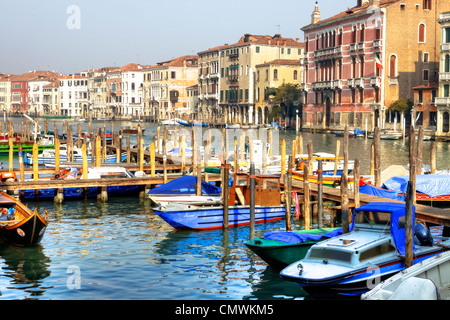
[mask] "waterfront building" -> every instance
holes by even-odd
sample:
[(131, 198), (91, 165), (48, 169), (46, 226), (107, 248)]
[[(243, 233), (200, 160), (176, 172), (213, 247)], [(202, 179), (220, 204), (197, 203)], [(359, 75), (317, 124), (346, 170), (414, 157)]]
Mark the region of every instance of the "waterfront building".
[(0, 112), (5, 113), (9, 113), (11, 110), (11, 76), (8, 74), (0, 74)]
[(131, 63), (120, 68), (121, 76), (121, 89), (122, 103), (119, 109), (119, 115), (129, 118), (139, 119), (143, 114), (143, 90), (144, 74), (142, 66), (134, 63)]
[(440, 59), (439, 82), (439, 91), (437, 99), (436, 97), (437, 117), (437, 122), (436, 139), (441, 140), (450, 140), (450, 11), (441, 13), (439, 20), (440, 28)]
[(89, 114), (89, 118), (97, 118), (112, 117), (112, 112), (107, 106), (107, 95), (108, 91), (107, 76), (107, 72), (110, 70), (115, 70), (115, 68), (107, 67), (102, 68), (89, 70), (87, 71), (88, 81)]
[[(311, 24), (302, 28), (305, 40), (305, 102), (303, 118), (307, 123), (313, 122), (315, 113), (323, 128), (333, 128), (346, 126), (364, 128), (367, 122), (369, 131), (376, 126), (385, 127), (388, 122), (390, 127), (396, 122), (403, 122), (403, 113), (389, 112), (389, 107), (400, 98), (405, 98), (413, 102), (414, 87), (425, 86), (437, 81), (439, 56), (438, 47), (438, 40), (435, 35), (439, 28), (437, 22), (439, 12), (450, 7), (449, 0), (425, 0), (421, 1), (405, 0), (358, 0), (355, 7), (346, 10), (332, 17), (322, 20), (317, 2), (311, 18)], [(407, 114), (409, 122), (411, 114)]]
[(88, 89), (88, 79), (86, 71), (81, 73), (77, 73), (70, 75), (64, 76), (59, 78), (59, 90), (60, 112), (61, 115), (73, 117), (85, 117), (88, 113), (89, 104)]
[(199, 60), (198, 73), (198, 112), (198, 118), (205, 119), (211, 119), (219, 117), (221, 113), (219, 107), (219, 93), (220, 71), (220, 65), (219, 54), (220, 50), (223, 46), (220, 47), (212, 48), (198, 53)]
[[(257, 111), (255, 115), (255, 122), (258, 123), (268, 124), (268, 116), (273, 107), (272, 99), (269, 97), (268, 90), (271, 88), (277, 88), (284, 84), (291, 84), (301, 86), (303, 73), (302, 67), (303, 63), (302, 59), (297, 59), (293, 60), (287, 59), (278, 59), (261, 64), (255, 66), (256, 72), (255, 85), (256, 89), (255, 96), (255, 105)], [(295, 119), (296, 112), (299, 108), (299, 106), (294, 110), (289, 110), (286, 108), (282, 108), (281, 118), (285, 121), (291, 119)]]
[(41, 116), (49, 113), (50, 110), (47, 103), (44, 103), (44, 90), (45, 86), (52, 83), (63, 75), (53, 72), (47, 71), (33, 71), (28, 74), (28, 83), (29, 93), (28, 91), (29, 99), (29, 103), (27, 107), (29, 113), (35, 116)]
[(413, 113), (412, 117), (414, 126), (417, 127), (422, 126), (423, 129), (432, 132), (436, 132), (437, 116), (436, 100), (438, 89), (437, 81), (433, 83), (429, 83), (425, 85), (418, 86), (413, 88), (414, 94), (414, 106)]
[(303, 43), (300, 43), (298, 39), (284, 38), (277, 34), (275, 36), (246, 34), (240, 38), (238, 42), (232, 45), (225, 45), (219, 49), (219, 65), (220, 69), (219, 88), (220, 92), (219, 101), (219, 106), (224, 119), (228, 123), (261, 123), (263, 117), (254, 116), (264, 112), (264, 110), (255, 110), (255, 80), (256, 66), (277, 59), (288, 59), (299, 60), (303, 58)]
[(120, 112), (123, 101), (122, 100), (122, 73), (120, 67), (114, 68), (109, 68), (105, 74), (107, 91), (106, 94), (106, 106), (107, 114), (111, 114), (113, 118), (120, 115)]
[(145, 96), (150, 108), (149, 114), (154, 115), (158, 120), (170, 119), (176, 117), (189, 116), (189, 112), (187, 104), (187, 88), (197, 84), (198, 78), (198, 56), (188, 55), (157, 63), (156, 65), (146, 68), (144, 72), (146, 74)]
[(44, 114), (49, 115), (60, 115), (59, 102), (59, 81), (58, 79), (56, 80), (43, 86), (43, 99), (42, 103), (44, 111)]
[[(187, 106), (188, 114), (191, 115), (199, 114), (199, 87), (198, 85), (194, 85), (186, 88), (187, 92)], [(199, 120), (203, 120), (205, 122), (209, 121), (210, 118), (206, 116), (202, 115), (199, 118)]]

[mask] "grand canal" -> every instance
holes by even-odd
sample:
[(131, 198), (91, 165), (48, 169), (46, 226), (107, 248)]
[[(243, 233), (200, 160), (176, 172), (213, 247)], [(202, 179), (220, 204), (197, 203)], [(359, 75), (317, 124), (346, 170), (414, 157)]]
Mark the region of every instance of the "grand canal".
[[(102, 299), (229, 300), (276, 300), (303, 299), (309, 297), (296, 285), (280, 279), (277, 271), (272, 269), (243, 245), (249, 238), (249, 227), (243, 227), (227, 230), (203, 231), (177, 231), (169, 226), (153, 213), (149, 201), (132, 198), (110, 198), (106, 204), (95, 200), (79, 201), (66, 201), (58, 206), (51, 201), (27, 202), (30, 208), (38, 207), (41, 212), (48, 207), (49, 223), (46, 234), (40, 245), (29, 249), (0, 244), (0, 299), (50, 299), (67, 300)], [(408, 143), (400, 141), (382, 141), (382, 168), (395, 164), (408, 164)], [(368, 175), (371, 139), (350, 139), (349, 159), (360, 159), (362, 173)], [(311, 139), (315, 151), (335, 153), (336, 139), (335, 135), (303, 132), (304, 144)], [(450, 152), (448, 143), (437, 143), (437, 159), (438, 169), (448, 169)], [(256, 225), (257, 236), (267, 230), (284, 230), (284, 221)], [(145, 123), (144, 141), (150, 143), (152, 136), (156, 134), (156, 126)], [(278, 139), (286, 139), (288, 152), (292, 140), (295, 136), (295, 131), (280, 131)], [(430, 144), (427, 140), (424, 144), (424, 163), (429, 164)], [(114, 129), (133, 125), (133, 123), (115, 121)], [(302, 221), (294, 220), (293, 228), (302, 228)], [(3, 156), (0, 160), (7, 165), (7, 156)], [(62, 130), (62, 121), (58, 121), (58, 130)], [(95, 123), (94, 126), (103, 127), (103, 123)], [(49, 121), (51, 129), (54, 121)], [(77, 125), (73, 121), (74, 131)]]

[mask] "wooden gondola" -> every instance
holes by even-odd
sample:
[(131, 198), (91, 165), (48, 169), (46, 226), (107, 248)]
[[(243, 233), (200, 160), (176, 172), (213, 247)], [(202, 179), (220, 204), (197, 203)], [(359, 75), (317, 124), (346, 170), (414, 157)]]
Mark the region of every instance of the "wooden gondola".
[(38, 214), (37, 210), (31, 211), (28, 207), (18, 200), (11, 196), (3, 192), (0, 192), (0, 210), (9, 210), (9, 213), (5, 220), (0, 220), (0, 239), (14, 245), (21, 246), (32, 246), (37, 244), (42, 240), (48, 223), (47, 220), (47, 213), (42, 217)]

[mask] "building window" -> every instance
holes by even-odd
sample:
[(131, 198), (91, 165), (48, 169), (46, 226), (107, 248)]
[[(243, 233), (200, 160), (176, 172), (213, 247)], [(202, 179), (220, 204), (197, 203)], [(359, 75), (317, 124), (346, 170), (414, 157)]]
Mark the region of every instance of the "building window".
[(298, 80), (298, 74), (297, 70), (294, 70), (293, 75), (293, 80)]
[(449, 92), (450, 94), (450, 86), (449, 84), (445, 84), (443, 88), (444, 93), (443, 91), (444, 97), (446, 97), (446, 98), (450, 97)]
[(426, 10), (431, 10), (432, 4), (432, 0), (423, 0), (423, 9)]
[(450, 55), (447, 54), (445, 57), (444, 72), (450, 72)]
[(421, 23), (419, 26), (419, 30), (418, 31), (419, 35), (418, 42), (421, 43), (425, 43), (426, 39), (425, 41), (426, 33), (426, 28), (425, 24)]
[(361, 26), (360, 35), (360, 42), (364, 42), (365, 40), (365, 26), (363, 25)]
[(177, 72), (173, 71), (171, 73), (171, 79), (175, 79), (176, 77), (176, 73)]
[(390, 64), (389, 77), (393, 78), (396, 77), (397, 73), (396, 71), (397, 63), (397, 59), (396, 55), (391, 55), (390, 58)]
[(449, 121), (449, 114), (448, 112), (444, 112), (443, 117), (443, 132), (448, 132), (450, 131), (449, 128), (450, 130)]
[(255, 50), (256, 53), (260, 53), (260, 48), (258, 45)]
[(428, 52), (424, 52), (423, 57), (423, 61), (424, 63), (428, 63), (429, 61), (429, 54)]
[(275, 81), (278, 80), (278, 72), (276, 68), (273, 73), (273, 77)]
[(429, 126), (436, 126), (437, 124), (437, 112), (435, 111), (430, 111), (429, 114)]
[(450, 43), (450, 27), (446, 28), (445, 29), (445, 40), (444, 38), (445, 43)]
[(429, 81), (429, 71), (430, 70), (427, 69), (423, 70), (423, 81)]

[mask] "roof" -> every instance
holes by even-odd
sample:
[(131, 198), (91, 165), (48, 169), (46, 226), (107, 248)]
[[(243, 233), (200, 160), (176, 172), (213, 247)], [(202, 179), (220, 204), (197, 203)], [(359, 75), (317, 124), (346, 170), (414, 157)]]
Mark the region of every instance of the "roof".
[[(370, 1), (360, 6), (356, 6), (352, 8), (349, 8), (345, 11), (339, 13), (329, 18), (320, 21), (314, 24), (309, 24), (300, 29), (302, 30), (310, 28), (319, 27), (328, 22), (333, 22), (331, 21), (343, 19), (367, 12), (370, 6), (371, 6)], [(380, 0), (379, 8), (384, 8), (389, 6), (400, 1), (401, 0)]]
[(185, 55), (187, 56), (183, 56), (166, 61), (156, 63), (158, 64), (153, 67), (162, 67), (162, 66), (166, 67), (170, 66), (177, 67), (198, 67), (198, 56), (190, 55)]
[(63, 76), (62, 74), (51, 71), (31, 71), (29, 72), (24, 74), (18, 75), (12, 75), (10, 79), (12, 80), (10, 81), (54, 81), (54, 80)]
[(220, 46), (214, 47), (200, 52), (197, 54), (201, 54), (212, 51), (216, 51), (227, 48), (249, 44), (271, 45), (276, 46), (305, 47), (305, 44), (297, 39), (288, 38), (284, 38), (279, 34), (275, 34), (274, 36), (266, 35), (262, 35), (244, 34), (239, 40), (238, 42), (231, 45), (227, 44)]
[(126, 65), (120, 68), (121, 69), (116, 71), (120, 71), (125, 72), (132, 71), (138, 71), (143, 70), (143, 67), (141, 65), (133, 63), (130, 63)]
[(296, 66), (300, 66), (301, 64), (300, 60), (298, 59), (278, 59), (274, 60), (257, 65), (258, 68), (258, 66), (275, 65), (279, 65)]

